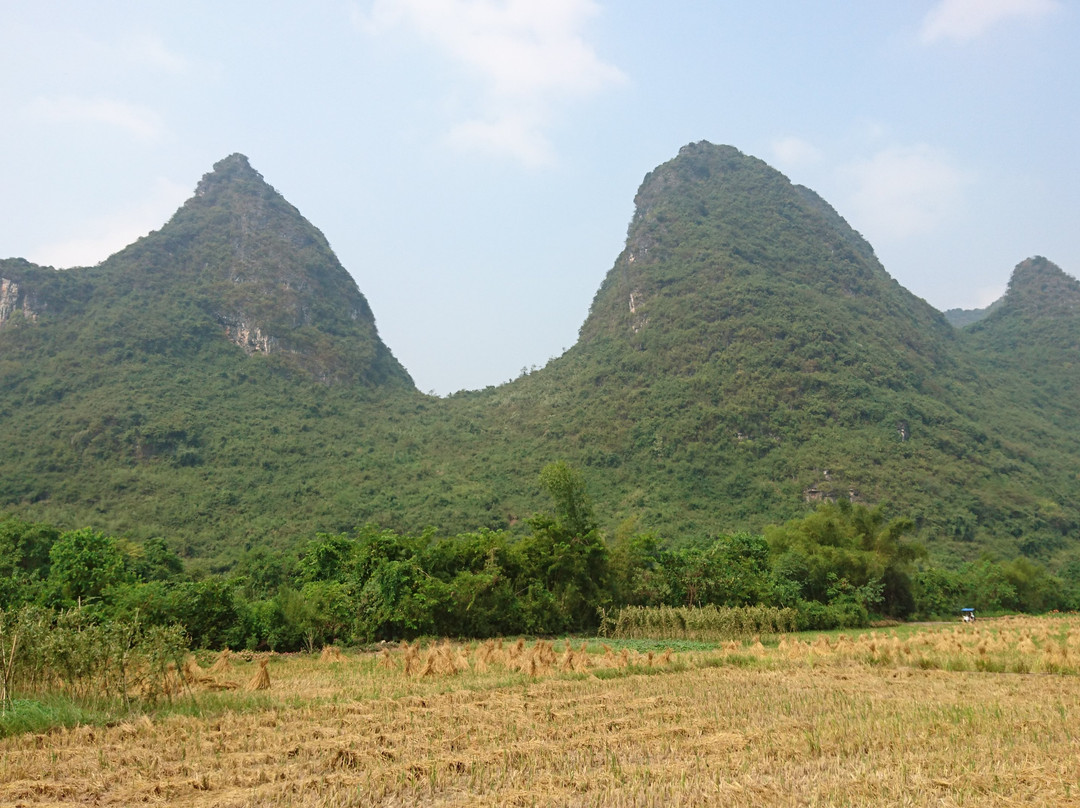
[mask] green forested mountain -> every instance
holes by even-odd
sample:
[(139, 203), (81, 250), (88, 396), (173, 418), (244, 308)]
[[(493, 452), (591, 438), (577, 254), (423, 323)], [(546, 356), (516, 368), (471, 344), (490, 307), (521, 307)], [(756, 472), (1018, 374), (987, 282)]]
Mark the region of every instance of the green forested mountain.
[(420, 394), (376, 333), (371, 309), (318, 233), (237, 154), (222, 161), (166, 225), (96, 267), (57, 271), (13, 259), (0, 264), (0, 409), (9, 439), (0, 469), (0, 507), (68, 526), (88, 525), (138, 538), (161, 535), (190, 555), (224, 559), (254, 545), (292, 545), (319, 530), (340, 531), (368, 522), (401, 529), (513, 527), (545, 504), (536, 475), (547, 462), (563, 459), (583, 469), (607, 533), (650, 531), (674, 541), (776, 523), (829, 498), (883, 503), (915, 520), (921, 536), (939, 557), (975, 557), (985, 549), (1060, 561), (1076, 549), (1080, 412), (1071, 396), (1080, 328), (1077, 283), (1041, 258), (1021, 264), (1001, 305), (963, 332), (890, 278), (864, 240), (820, 197), (732, 148), (698, 142), (649, 174), (638, 193), (626, 245), (598, 291), (575, 346), (547, 366), (508, 384), (440, 399)]
[(1000, 299), (986, 308), (966, 309), (955, 308), (946, 310), (944, 314), (947, 320), (953, 325), (958, 328), (963, 328), (984, 318), (1001, 303)]

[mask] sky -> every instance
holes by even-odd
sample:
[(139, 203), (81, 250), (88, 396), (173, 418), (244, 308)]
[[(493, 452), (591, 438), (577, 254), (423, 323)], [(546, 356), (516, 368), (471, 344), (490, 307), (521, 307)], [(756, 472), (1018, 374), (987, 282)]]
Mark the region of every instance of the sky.
[(819, 193), (872, 244), (885, 269), (904, 286), (939, 309), (983, 307), (1002, 295), (1016, 263), (1043, 254), (1075, 278), (1080, 270), (1080, 3), (1063, 0), (664, 0), (309, 0), (305, 2), (0, 0), (0, 254), (60, 268), (92, 266), (167, 221), (219, 159), (238, 151), (325, 236), (372, 306), (380, 335), (423, 391), (441, 395), (505, 382), (545, 363), (573, 345), (599, 285), (624, 245), (636, 191), (647, 172), (699, 139), (736, 146)]

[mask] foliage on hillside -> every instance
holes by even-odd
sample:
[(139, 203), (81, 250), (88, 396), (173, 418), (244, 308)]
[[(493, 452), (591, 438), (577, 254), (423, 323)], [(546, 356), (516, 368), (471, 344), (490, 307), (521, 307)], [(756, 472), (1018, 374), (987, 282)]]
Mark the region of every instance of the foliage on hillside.
[(823, 629), (867, 625), (872, 616), (955, 615), (961, 605), (987, 610), (1045, 610), (1080, 607), (1080, 569), (1064, 581), (1023, 557), (1006, 563), (985, 560), (949, 570), (927, 564), (921, 546), (909, 542), (910, 519), (887, 518), (880, 508), (825, 503), (807, 517), (768, 527), (764, 536), (739, 533), (676, 548), (647, 534), (623, 535), (609, 541), (599, 535), (578, 470), (560, 462), (544, 469), (543, 484), (555, 507), (532, 517), (526, 536), (487, 530), (440, 536), (433, 531), (411, 536), (369, 526), (349, 533), (318, 534), (291, 554), (256, 548), (244, 555), (229, 573), (193, 576), (161, 539), (137, 545), (88, 529), (66, 531), (9, 517), (0, 522), (0, 570), (11, 583), (0, 590), (0, 616), (26, 608), (54, 610), (34, 618), (49, 624), (76, 610), (80, 625), (123, 626), (132, 634), (179, 625), (195, 646), (312, 650), (332, 642), (366, 642), (428, 636), (486, 637), (604, 630), (621, 608), (767, 608), (799, 628)]
[[(546, 464), (563, 459), (585, 470), (598, 513), (596, 528), (610, 537), (651, 533), (678, 547), (803, 516), (819, 502), (887, 503), (913, 520), (915, 533), (936, 558), (956, 567), (990, 550), (1007, 559), (1019, 553), (1062, 569), (1079, 560), (1080, 482), (1073, 471), (1080, 450), (1074, 355), (1080, 321), (1066, 305), (1071, 279), (1034, 272), (1051, 283), (1039, 299), (1059, 299), (1058, 307), (1006, 304), (962, 333), (887, 276), (868, 244), (819, 197), (735, 149), (699, 142), (648, 175), (638, 194), (625, 248), (599, 289), (576, 346), (546, 367), (501, 386), (435, 400), (418, 392), (376, 333), (371, 310), (320, 234), (237, 154), (220, 162), (168, 224), (96, 267), (59, 272), (16, 260), (0, 261), (0, 275), (21, 290), (0, 329), (0, 412), (13, 429), (0, 470), (0, 503), (31, 519), (141, 540), (162, 536), (198, 569), (224, 570), (253, 549), (290, 550), (315, 533), (346, 534), (367, 523), (403, 535), (420, 535), (432, 524), (447, 536), (485, 529), (524, 542), (545, 496), (537, 475)], [(1034, 285), (1020, 268), (1009, 298)]]

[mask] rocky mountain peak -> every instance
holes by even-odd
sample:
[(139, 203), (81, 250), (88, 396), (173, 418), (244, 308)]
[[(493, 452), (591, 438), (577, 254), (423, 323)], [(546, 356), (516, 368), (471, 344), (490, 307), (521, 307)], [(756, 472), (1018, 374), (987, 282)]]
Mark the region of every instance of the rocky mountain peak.
[(1004, 301), (1004, 309), (1020, 312), (1029, 317), (1052, 318), (1066, 316), (1074, 316), (1080, 312), (1080, 281), (1068, 275), (1055, 264), (1042, 256), (1034, 256), (1022, 262), (1014, 269)]
[(702, 338), (727, 345), (748, 322), (767, 323), (761, 333), (779, 333), (790, 319), (789, 311), (829, 310), (834, 322), (849, 322), (854, 315), (883, 341), (924, 346), (931, 355), (939, 352), (925, 343), (950, 338), (948, 325), (932, 308), (905, 291), (888, 275), (865, 240), (823, 199), (760, 160), (731, 147), (701, 141), (683, 147), (676, 157), (647, 174), (639, 189), (624, 250), (599, 289), (581, 335), (584, 344), (603, 337), (636, 344), (656, 344), (657, 332), (665, 333), (665, 342)]
[(328, 383), (360, 382), (369, 387), (413, 388), (411, 379), (379, 337), (371, 309), (352, 276), (341, 265), (323, 234), (261, 177), (243, 154), (235, 153), (215, 163), (189, 198), (164, 225), (95, 267), (48, 274), (38, 268), (22, 269), (9, 260), (1, 269), (0, 322), (9, 322), (18, 308), (28, 320), (43, 311), (78, 324), (86, 341), (99, 332), (117, 335), (133, 328), (154, 336), (138, 343), (149, 352), (191, 351), (225, 338), (250, 355), (273, 355), (273, 365)]
[(251, 166), (247, 157), (240, 153), (234, 153), (213, 164), (212, 171), (203, 176), (196, 188), (195, 195), (201, 197), (209, 195), (229, 187), (273, 192), (272, 188), (266, 183), (262, 175)]

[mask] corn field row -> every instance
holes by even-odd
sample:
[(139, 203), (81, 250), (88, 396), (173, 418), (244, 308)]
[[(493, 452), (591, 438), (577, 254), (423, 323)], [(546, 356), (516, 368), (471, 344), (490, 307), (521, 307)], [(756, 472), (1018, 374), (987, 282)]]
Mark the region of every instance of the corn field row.
[(632, 606), (620, 608), (612, 614), (602, 614), (601, 632), (607, 636), (622, 639), (640, 639), (718, 641), (763, 635), (787, 633), (795, 630), (797, 613), (795, 609), (764, 606), (731, 607), (709, 605), (702, 607), (654, 607)]

